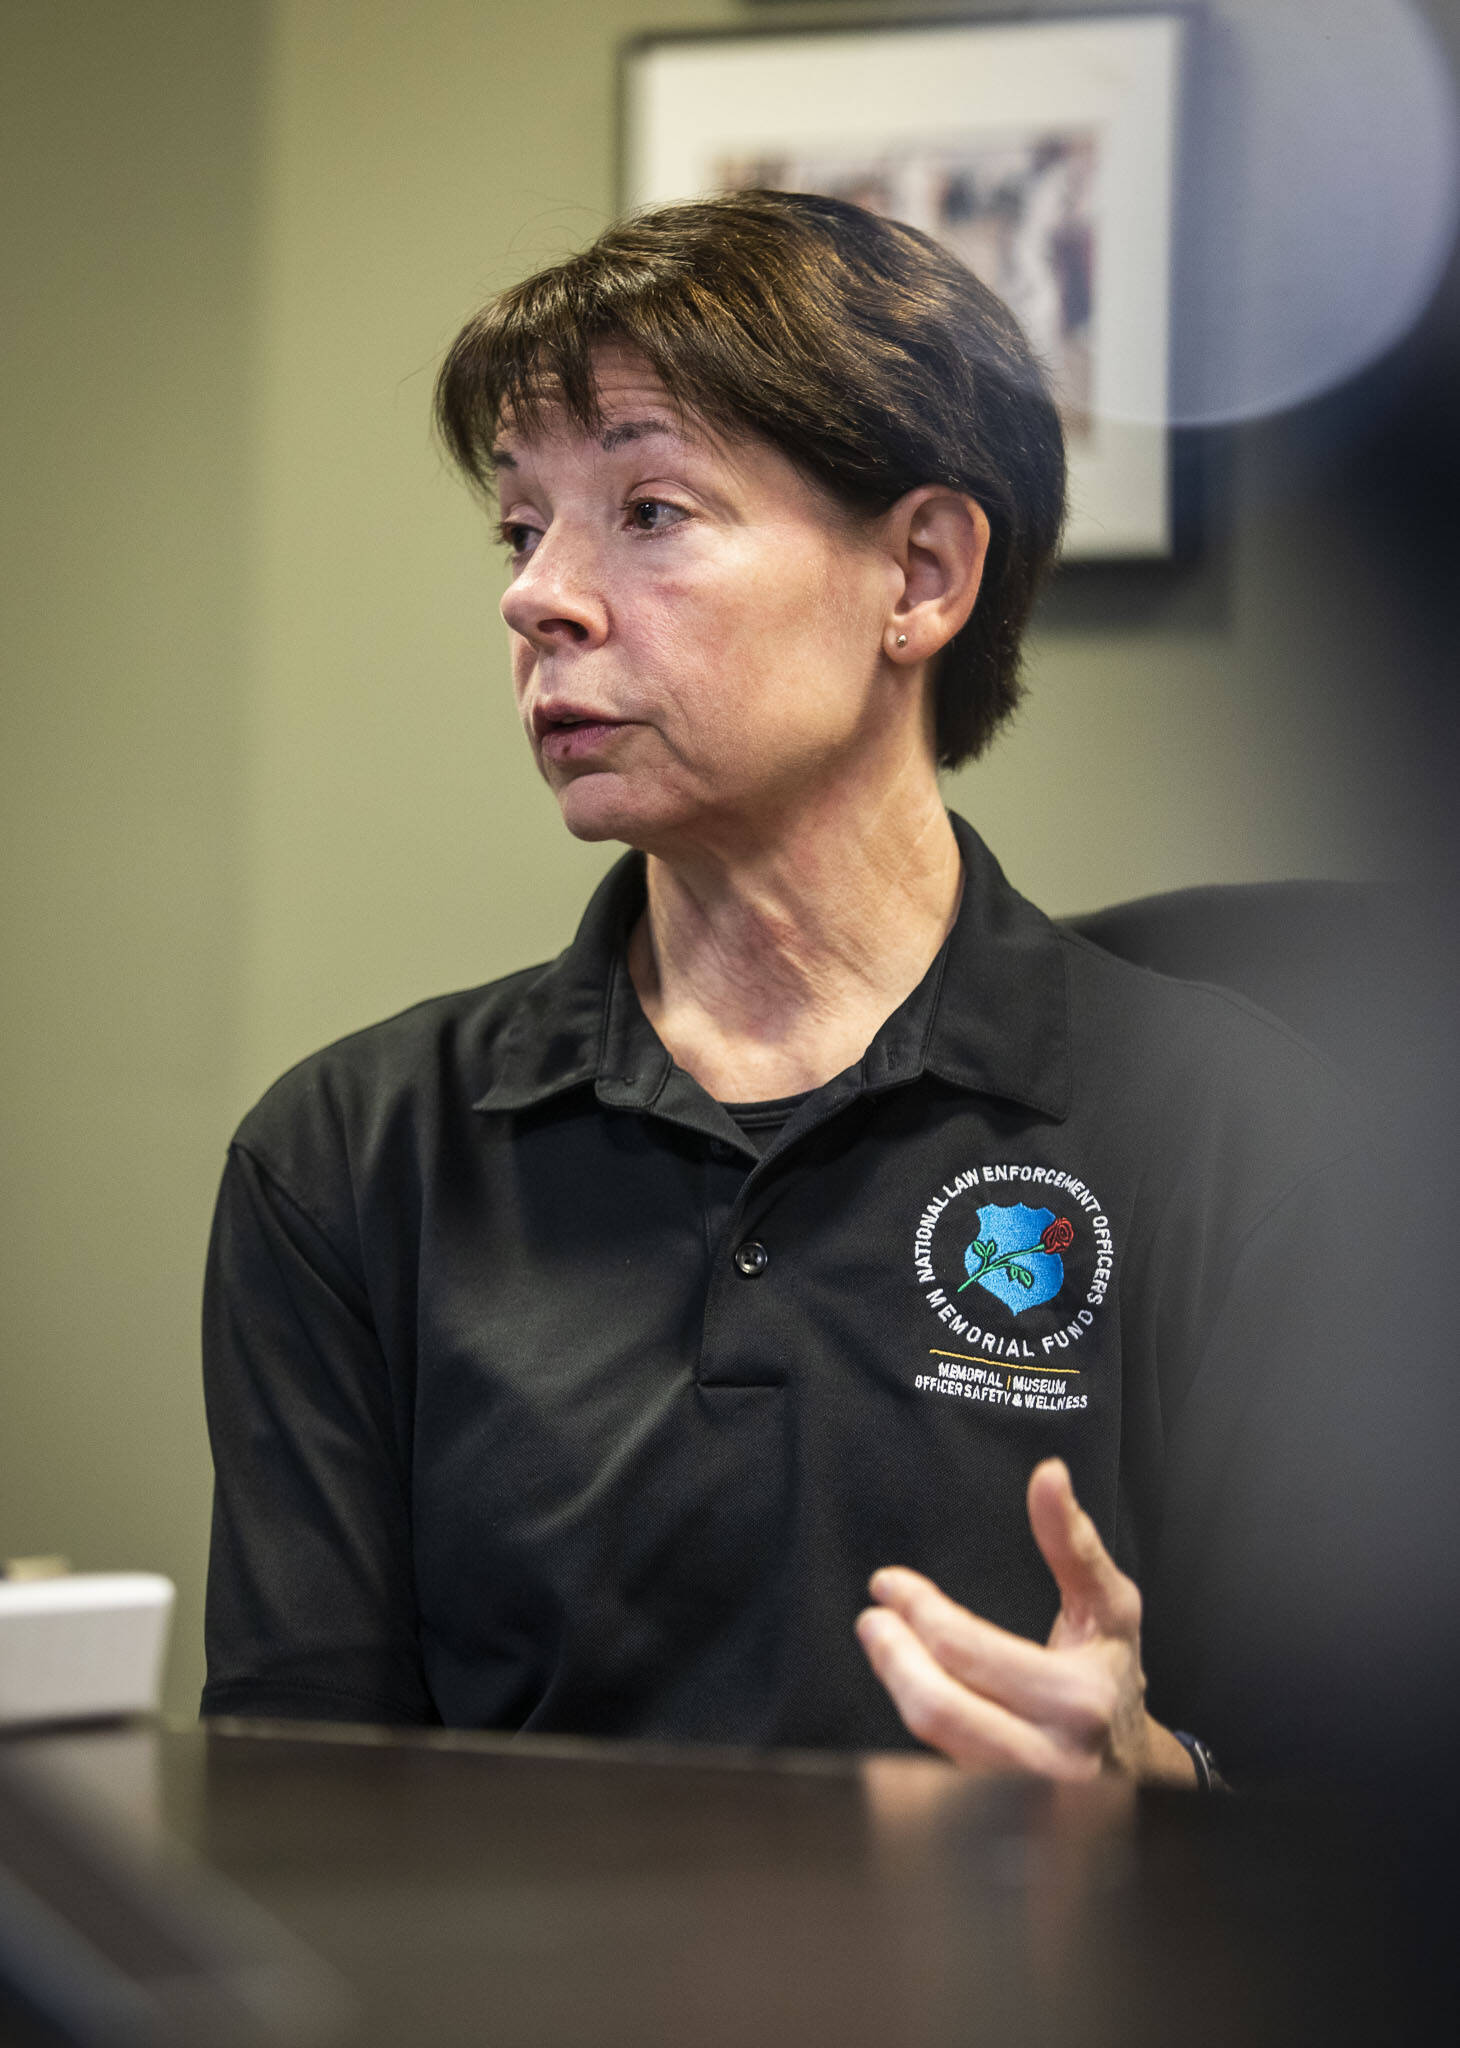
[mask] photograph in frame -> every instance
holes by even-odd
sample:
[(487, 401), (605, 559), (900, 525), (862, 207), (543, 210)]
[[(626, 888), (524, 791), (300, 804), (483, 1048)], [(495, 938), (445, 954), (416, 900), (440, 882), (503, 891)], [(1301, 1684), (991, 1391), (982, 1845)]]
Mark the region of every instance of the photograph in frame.
[(643, 38), (627, 50), (624, 69), (623, 200), (631, 206), (758, 186), (829, 193), (907, 222), (941, 241), (1012, 307), (1048, 373), (1064, 423), (1070, 459), (1070, 508), (1065, 559), (1152, 558), (1170, 553), (1172, 523), (1168, 435), (1170, 255), (1181, 23), (1178, 15), (1137, 15), (1026, 23), (962, 23), (787, 33)]

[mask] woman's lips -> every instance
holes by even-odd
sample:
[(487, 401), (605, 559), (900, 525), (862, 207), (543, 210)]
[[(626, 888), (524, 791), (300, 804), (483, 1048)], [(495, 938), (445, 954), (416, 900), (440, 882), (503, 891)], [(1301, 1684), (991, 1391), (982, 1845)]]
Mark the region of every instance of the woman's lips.
[(547, 724), (538, 743), (543, 760), (561, 765), (588, 759), (603, 749), (624, 726), (626, 722), (589, 718), (577, 722)]

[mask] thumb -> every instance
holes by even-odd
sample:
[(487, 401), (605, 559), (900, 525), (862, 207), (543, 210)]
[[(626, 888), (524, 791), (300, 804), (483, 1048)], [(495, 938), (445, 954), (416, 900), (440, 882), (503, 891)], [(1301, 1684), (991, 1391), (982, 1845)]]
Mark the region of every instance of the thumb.
[(1068, 1470), (1061, 1459), (1047, 1459), (1035, 1467), (1028, 1484), (1027, 1505), (1032, 1534), (1060, 1590), (1063, 1620), (1077, 1631), (1135, 1637), (1140, 1626), (1140, 1598), (1135, 1584), (1116, 1566), (1106, 1550), (1093, 1521), (1077, 1502)]

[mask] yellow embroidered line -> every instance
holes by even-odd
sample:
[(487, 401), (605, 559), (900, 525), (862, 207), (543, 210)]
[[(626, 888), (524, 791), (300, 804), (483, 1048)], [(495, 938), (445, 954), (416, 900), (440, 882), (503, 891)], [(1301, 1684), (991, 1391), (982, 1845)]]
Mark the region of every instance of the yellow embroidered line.
[(929, 1355), (957, 1359), (962, 1361), (981, 1364), (1005, 1371), (1020, 1372), (1042, 1372), (1065, 1376), (1079, 1376), (1080, 1368), (1055, 1368), (1032, 1365), (1021, 1362), (1016, 1364), (984, 1357), (930, 1348)]

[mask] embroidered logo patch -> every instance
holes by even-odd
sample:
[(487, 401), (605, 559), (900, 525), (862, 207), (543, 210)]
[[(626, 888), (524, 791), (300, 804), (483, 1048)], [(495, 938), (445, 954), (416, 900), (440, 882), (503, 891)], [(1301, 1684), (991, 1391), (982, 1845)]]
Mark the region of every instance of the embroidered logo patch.
[(968, 1278), (961, 1283), (958, 1293), (975, 1283), (991, 1292), (1016, 1315), (1054, 1299), (1064, 1284), (1064, 1266), (1059, 1254), (1073, 1242), (1074, 1230), (1068, 1219), (1045, 1208), (1033, 1209), (1021, 1202), (1013, 1205), (985, 1205), (976, 1211), (979, 1234), (965, 1248), (964, 1263)]
[(1096, 1324), (1114, 1280), (1115, 1253), (1110, 1221), (1098, 1197), (1080, 1178), (1064, 1169), (1021, 1163), (983, 1163), (960, 1170), (929, 1198), (913, 1229), (914, 1278), (934, 1324), (917, 1389), (1009, 1406), (1049, 1409), (1085, 1408), (1089, 1397), (1078, 1386), (1089, 1355), (1082, 1347)]

